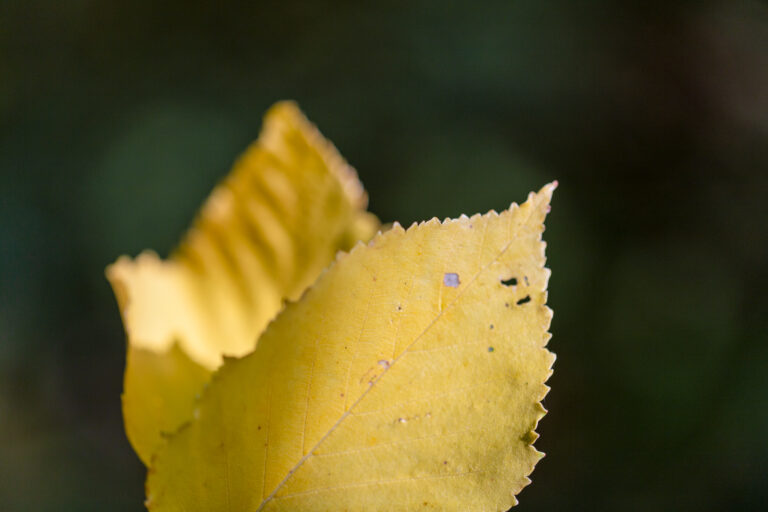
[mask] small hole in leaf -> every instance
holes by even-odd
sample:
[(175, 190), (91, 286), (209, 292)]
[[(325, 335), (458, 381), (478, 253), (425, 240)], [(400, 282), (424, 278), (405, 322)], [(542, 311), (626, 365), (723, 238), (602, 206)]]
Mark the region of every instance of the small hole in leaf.
[(501, 284), (505, 286), (516, 286), (517, 284), (517, 279), (514, 277), (511, 278), (506, 280), (501, 280)]
[(521, 305), (527, 303), (531, 301), (531, 299), (529, 295), (526, 295), (525, 297), (521, 299), (516, 302), (517, 305)]

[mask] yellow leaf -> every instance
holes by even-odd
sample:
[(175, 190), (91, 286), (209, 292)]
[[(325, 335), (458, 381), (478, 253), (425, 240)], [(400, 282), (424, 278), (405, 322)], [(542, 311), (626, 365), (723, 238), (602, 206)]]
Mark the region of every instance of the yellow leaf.
[(555, 184), (504, 212), (440, 222), (434, 220), (403, 230), (400, 225), (343, 255), (298, 302), (289, 304), (266, 330), (253, 354), (226, 363), (215, 375), (195, 412), (196, 419), (169, 439), (155, 459), (147, 480), (149, 509), (160, 511), (266, 511), (409, 510), (430, 508), (440, 510), (505, 510), (517, 502), (514, 497), (529, 481), (527, 477), (542, 454), (532, 447), (535, 426), (545, 411), (541, 405), (554, 357), (545, 347), (552, 313), (546, 306), (548, 271), (544, 266), (543, 222)]
[(124, 388), (124, 415), (128, 437), (142, 460), (148, 464), (164, 432), (172, 432), (191, 417), (193, 399), (207, 381), (207, 374), (221, 364), (223, 356), (242, 356), (252, 351), (261, 332), (287, 299), (297, 299), (340, 250), (346, 250), (359, 240), (368, 240), (378, 228), (378, 219), (365, 211), (367, 197), (353, 170), (290, 101), (276, 104), (266, 115), (259, 139), (240, 157), (229, 176), (211, 193), (194, 224), (170, 259), (162, 260), (153, 252), (145, 252), (133, 260), (123, 256), (106, 270), (115, 291), (127, 334), (129, 349)]

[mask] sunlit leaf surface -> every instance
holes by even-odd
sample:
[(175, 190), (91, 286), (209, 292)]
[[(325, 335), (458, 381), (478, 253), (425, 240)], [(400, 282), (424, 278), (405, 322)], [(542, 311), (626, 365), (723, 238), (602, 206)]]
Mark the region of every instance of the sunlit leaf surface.
[(403, 230), (400, 225), (343, 255), (298, 302), (291, 303), (266, 330), (253, 353), (241, 359), (227, 361), (216, 374), (195, 410), (195, 419), (176, 434), (158, 452), (148, 478), (147, 506), (157, 511), (274, 510), (504, 510), (511, 506), (541, 454), (532, 447), (554, 357), (545, 347), (552, 313), (546, 306), (548, 271), (544, 266), (543, 222), (554, 185), (548, 185), (522, 205), (503, 212), (439, 222), (434, 220)]

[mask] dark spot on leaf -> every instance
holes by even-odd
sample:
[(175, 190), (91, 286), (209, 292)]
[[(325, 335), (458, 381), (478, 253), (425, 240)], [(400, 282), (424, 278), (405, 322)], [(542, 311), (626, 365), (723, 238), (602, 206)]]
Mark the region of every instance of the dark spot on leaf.
[(488, 348), (488, 352), (494, 352), (494, 347), (490, 346)]
[(445, 273), (443, 281), (444, 285), (455, 288), (459, 286), (460, 282), (458, 273)]
[(521, 305), (527, 303), (531, 301), (530, 295), (526, 295), (525, 297), (517, 301), (516, 305)]
[(509, 307), (509, 303), (505, 303), (505, 305), (504, 303), (505, 307), (509, 308), (507, 307)]
[(530, 286), (530, 284), (527, 276), (524, 276), (525, 285), (528, 286)]
[(511, 278), (506, 280), (501, 279), (501, 284), (505, 286), (516, 286), (517, 284), (517, 279), (514, 277)]
[(494, 329), (494, 325), (492, 324), (491, 323), (489, 328), (492, 330)]

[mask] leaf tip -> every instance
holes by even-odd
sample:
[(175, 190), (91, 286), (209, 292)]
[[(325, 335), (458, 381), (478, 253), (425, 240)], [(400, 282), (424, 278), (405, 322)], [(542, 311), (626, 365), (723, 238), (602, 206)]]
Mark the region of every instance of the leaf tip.
[(543, 186), (539, 191), (537, 195), (542, 196), (545, 200), (546, 204), (550, 202), (554, 192), (559, 186), (559, 180), (555, 180)]

